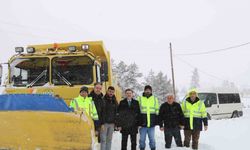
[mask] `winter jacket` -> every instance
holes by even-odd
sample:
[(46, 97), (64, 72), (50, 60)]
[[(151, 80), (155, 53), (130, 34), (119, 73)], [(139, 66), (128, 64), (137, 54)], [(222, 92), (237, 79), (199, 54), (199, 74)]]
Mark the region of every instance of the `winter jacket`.
[(102, 121), (103, 125), (105, 123), (112, 123), (116, 124), (117, 114), (117, 112), (118, 104), (115, 96), (111, 97), (110, 97), (106, 94), (103, 98), (104, 103), (104, 107), (102, 116), (103, 118), (103, 123)]
[(159, 123), (160, 127), (164, 127), (165, 129), (178, 128), (179, 128), (180, 125), (184, 126), (184, 115), (182, 111), (181, 106), (179, 103), (175, 102), (172, 104), (170, 104), (166, 102), (162, 104), (160, 108), (159, 119)]
[(140, 109), (138, 101), (137, 101), (133, 99), (132, 98), (131, 103), (130, 107), (126, 98), (125, 99), (121, 101), (118, 107), (118, 119), (117, 126), (122, 128), (121, 133), (137, 133), (138, 131), (138, 127), (140, 124)]
[(98, 124), (99, 127), (102, 123), (103, 125), (103, 115), (102, 117), (103, 113), (104, 105), (103, 99), (103, 95), (102, 93), (99, 95), (95, 94), (93, 90), (89, 95), (89, 97), (92, 97), (92, 99), (94, 102), (98, 115), (99, 119)]
[[(198, 130), (202, 131), (203, 127), (202, 123), (205, 125), (203, 126), (208, 126), (208, 122), (206, 108), (203, 102), (197, 97), (195, 101), (193, 103), (190, 98), (189, 96), (182, 104), (182, 109), (185, 117), (185, 121), (184, 126), (185, 126), (184, 130)], [(192, 116), (191, 114), (192, 112)]]
[[(153, 127), (159, 124), (158, 116), (159, 114), (159, 103), (157, 98), (152, 95), (152, 94), (147, 97), (143, 92), (143, 96), (142, 97), (138, 97), (139, 105), (140, 103), (141, 115), (141, 126), (144, 127)], [(148, 106), (145, 106), (147, 108), (143, 109), (147, 111), (145, 112), (142, 110), (144, 106), (142, 102), (144, 98), (147, 98), (147, 100), (155, 101), (150, 104), (154, 104), (151, 106), (152, 105)], [(148, 112), (148, 109), (152, 110), (152, 112)], [(147, 116), (149, 115), (150, 117)]]

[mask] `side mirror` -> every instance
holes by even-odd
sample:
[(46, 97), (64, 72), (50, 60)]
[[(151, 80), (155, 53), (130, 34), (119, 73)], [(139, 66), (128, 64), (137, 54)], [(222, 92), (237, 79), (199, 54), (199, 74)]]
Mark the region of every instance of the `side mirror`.
[(102, 62), (101, 65), (101, 81), (103, 82), (107, 82), (109, 80), (108, 73), (108, 68), (109, 70), (108, 66), (108, 62)]
[(212, 105), (209, 99), (205, 100), (205, 101), (204, 103), (206, 107), (211, 107)]

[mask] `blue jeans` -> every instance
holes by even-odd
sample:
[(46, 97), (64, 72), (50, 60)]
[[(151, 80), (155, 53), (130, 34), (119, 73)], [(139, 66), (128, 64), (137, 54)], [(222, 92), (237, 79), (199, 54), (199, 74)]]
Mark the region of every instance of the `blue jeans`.
[(155, 149), (156, 148), (155, 137), (155, 127), (147, 128), (149, 127), (142, 127), (142, 129), (141, 127), (139, 131), (140, 133), (140, 138), (139, 145), (140, 149), (145, 149), (146, 145), (146, 135), (148, 134), (149, 141), (149, 145), (151, 149)]
[(104, 126), (104, 130), (101, 130), (100, 134), (101, 146), (101, 150), (111, 150), (112, 138), (112, 137), (114, 130), (114, 124), (109, 124), (105, 123)]

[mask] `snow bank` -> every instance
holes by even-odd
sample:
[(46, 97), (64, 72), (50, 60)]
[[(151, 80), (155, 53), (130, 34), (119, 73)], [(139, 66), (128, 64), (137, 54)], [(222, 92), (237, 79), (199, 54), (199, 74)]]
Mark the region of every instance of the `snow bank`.
[(241, 99), (244, 107), (246, 108), (250, 108), (250, 97), (245, 97)]
[(2, 94), (4, 90), (4, 87), (0, 87), (0, 94)]

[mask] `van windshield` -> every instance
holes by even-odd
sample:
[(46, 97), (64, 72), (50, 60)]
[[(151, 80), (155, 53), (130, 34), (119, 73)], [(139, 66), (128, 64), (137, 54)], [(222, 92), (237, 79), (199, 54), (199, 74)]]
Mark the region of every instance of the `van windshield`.
[(70, 85), (68, 86), (75, 85), (85, 85), (92, 84), (93, 82), (93, 61), (90, 57), (86, 56), (78, 56), (80, 57), (72, 56), (65, 56), (63, 57), (56, 57), (52, 59), (52, 83), (55, 85)]
[(217, 98), (216, 93), (199, 93), (198, 96), (201, 100), (203, 100), (206, 107), (210, 107), (214, 104), (217, 104)]

